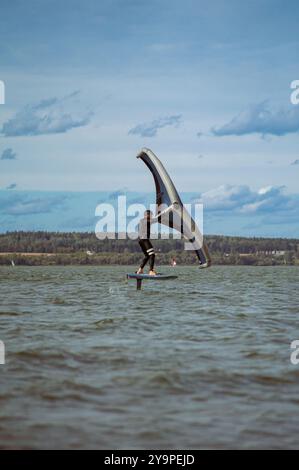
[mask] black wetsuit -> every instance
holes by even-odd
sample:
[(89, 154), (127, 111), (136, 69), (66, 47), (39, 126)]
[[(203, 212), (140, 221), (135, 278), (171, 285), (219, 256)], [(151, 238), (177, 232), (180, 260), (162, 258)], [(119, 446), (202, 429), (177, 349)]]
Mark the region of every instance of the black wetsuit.
[(139, 244), (145, 256), (140, 266), (143, 270), (144, 266), (147, 264), (148, 260), (151, 272), (154, 268), (155, 258), (155, 252), (152, 244), (150, 240), (150, 231), (151, 225), (154, 221), (150, 222), (152, 221), (146, 219), (142, 219), (140, 222), (139, 227)]
[(148, 260), (151, 272), (154, 268), (155, 258), (155, 254), (154, 249), (149, 239), (139, 239), (139, 244), (145, 256), (141, 264), (140, 263), (140, 268), (145, 268), (143, 267), (147, 264)]

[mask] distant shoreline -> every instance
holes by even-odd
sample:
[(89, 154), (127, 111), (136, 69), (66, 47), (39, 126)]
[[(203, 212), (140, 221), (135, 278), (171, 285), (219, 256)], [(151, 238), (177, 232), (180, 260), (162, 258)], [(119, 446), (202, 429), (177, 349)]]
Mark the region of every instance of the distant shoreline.
[(56, 256), (56, 253), (43, 253), (25, 252), (0, 252), (0, 256), (13, 256), (11, 255), (20, 256), (29, 256), (36, 257), (43, 256), (47, 257)]
[[(143, 255), (142, 254), (137, 240), (112, 239), (98, 240), (94, 233), (54, 232), (38, 231), (40, 232), (10, 232), (0, 235), (0, 265), (50, 265), (95, 265), (99, 266), (106, 265), (116, 266), (127, 265), (138, 266)], [(258, 265), (262, 266), (291, 265), (299, 265), (299, 239), (271, 238), (251, 238), (214, 235), (206, 235), (205, 239), (210, 251), (213, 265)], [(155, 248), (157, 265), (170, 266), (171, 261), (174, 257), (178, 266), (198, 265), (198, 260), (193, 251), (185, 251), (184, 241), (179, 239), (154, 239), (153, 244)]]

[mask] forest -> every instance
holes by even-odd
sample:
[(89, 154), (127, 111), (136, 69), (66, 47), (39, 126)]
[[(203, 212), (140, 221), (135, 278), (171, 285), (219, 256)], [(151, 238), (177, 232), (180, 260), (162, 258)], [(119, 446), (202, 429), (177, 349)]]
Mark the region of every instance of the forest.
[[(37, 231), (27, 232), (18, 231), (0, 234), (0, 264), (4, 265), (14, 263), (20, 265), (66, 265), (70, 264), (89, 265), (137, 265), (143, 257), (137, 240), (110, 239), (100, 240), (93, 233), (69, 232), (71, 233)], [(251, 238), (215, 235), (207, 235), (205, 239), (211, 255), (213, 264), (240, 265), (299, 265), (299, 239), (271, 238)], [(194, 252), (184, 250), (184, 240), (176, 239), (159, 239), (153, 241), (156, 253), (157, 264), (168, 265), (174, 257), (178, 265), (189, 265), (199, 263)]]

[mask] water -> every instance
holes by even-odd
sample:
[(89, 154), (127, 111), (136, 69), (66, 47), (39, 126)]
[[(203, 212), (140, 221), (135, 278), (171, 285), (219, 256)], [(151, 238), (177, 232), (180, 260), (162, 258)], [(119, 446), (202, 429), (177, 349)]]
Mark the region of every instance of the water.
[(298, 448), (299, 380), (299, 366), (290, 364), (290, 342), (298, 338), (299, 267), (215, 267), (202, 271), (195, 267), (163, 268), (163, 272), (178, 273), (179, 281), (145, 281), (141, 292), (135, 291), (135, 281), (124, 282), (124, 274), (133, 268), (117, 267), (17, 267), (0, 267), (0, 338), (6, 345), (6, 365), (0, 365), (0, 448), (79, 448), (128, 449), (277, 448)]

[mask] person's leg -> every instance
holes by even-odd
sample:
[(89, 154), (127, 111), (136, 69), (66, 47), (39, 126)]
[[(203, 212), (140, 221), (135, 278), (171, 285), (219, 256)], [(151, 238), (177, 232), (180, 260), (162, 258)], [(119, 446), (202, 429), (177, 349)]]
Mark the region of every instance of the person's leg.
[(156, 273), (154, 270), (155, 256), (155, 252), (153, 247), (150, 241), (148, 241), (148, 244), (147, 253), (149, 257), (149, 265), (150, 269), (149, 274), (151, 275), (155, 275)]
[(147, 251), (148, 246), (147, 248), (146, 240), (141, 239), (140, 241), (139, 239), (139, 244), (145, 256), (140, 265), (140, 267), (138, 271), (136, 272), (139, 274), (143, 273), (143, 269), (147, 262), (148, 262), (149, 258)]
[(156, 253), (152, 253), (149, 258), (150, 270), (152, 272), (154, 272), (155, 255), (155, 254)]

